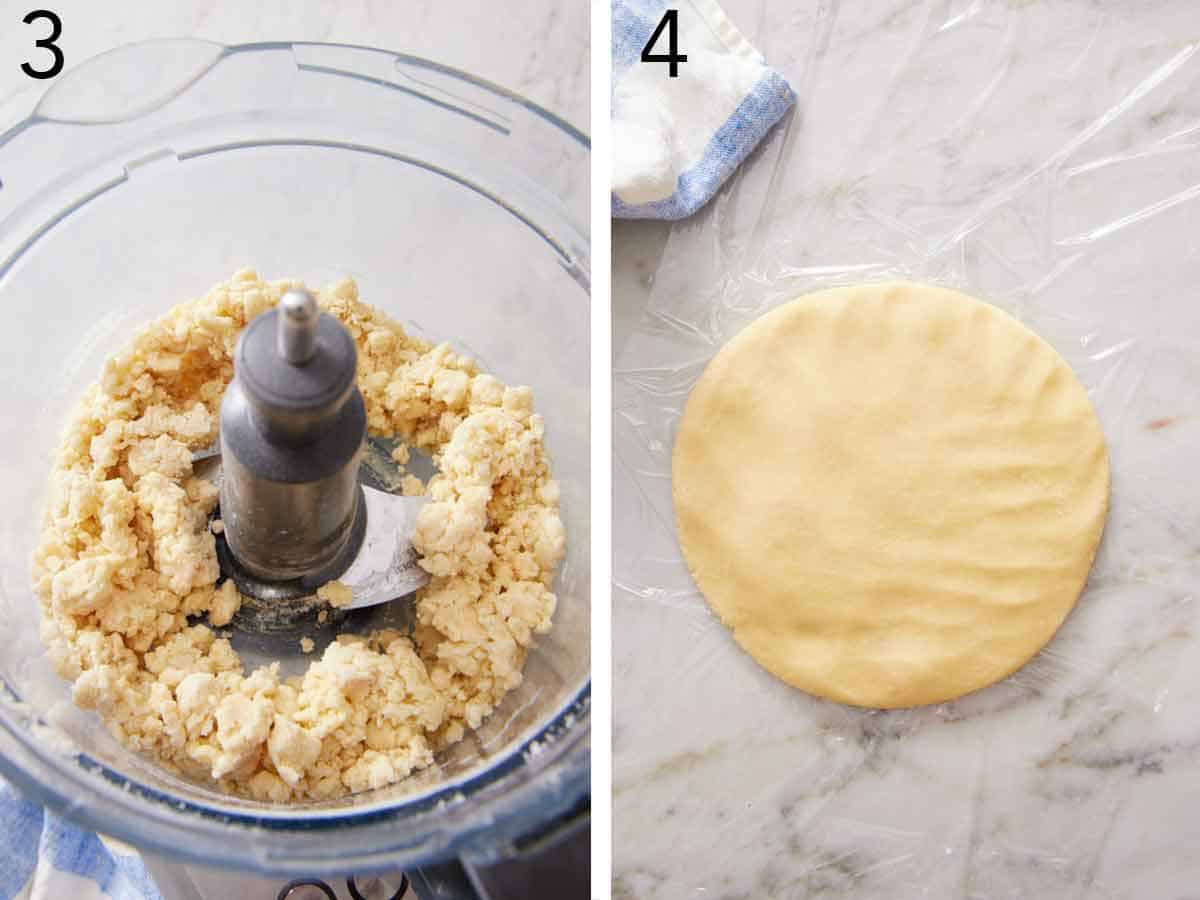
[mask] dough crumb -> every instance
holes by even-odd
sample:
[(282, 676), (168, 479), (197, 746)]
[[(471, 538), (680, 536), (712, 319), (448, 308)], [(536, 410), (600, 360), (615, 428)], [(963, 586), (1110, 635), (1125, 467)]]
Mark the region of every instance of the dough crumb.
[(349, 606), (353, 600), (352, 589), (339, 581), (331, 581), (317, 589), (317, 596), (334, 608), (343, 608)]
[(231, 578), (226, 580), (215, 593), (209, 609), (209, 624), (220, 627), (228, 624), (240, 608), (243, 599)]

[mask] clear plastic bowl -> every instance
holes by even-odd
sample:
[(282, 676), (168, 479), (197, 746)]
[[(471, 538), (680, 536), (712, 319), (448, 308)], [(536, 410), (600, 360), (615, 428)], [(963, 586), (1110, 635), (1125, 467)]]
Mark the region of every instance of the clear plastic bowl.
[[(507, 841), (569, 810), (588, 789), (589, 606), (588, 141), (579, 131), (516, 94), (429, 61), (362, 47), (279, 43), (227, 47), (199, 41), (164, 41), (119, 48), (64, 76), (28, 116), (0, 131), (0, 295), (8, 338), (0, 362), (4, 417), (9, 425), (0, 468), (0, 616), (0, 771), (41, 803), (93, 829), (179, 857), (275, 874), (310, 874), (407, 866), (461, 852), (500, 854)], [(532, 385), (562, 492), (569, 551), (558, 579), (555, 627), (528, 658), (524, 682), (476, 732), (441, 756), (434, 766), (395, 786), (335, 801), (282, 807), (233, 798), (171, 775), (115, 742), (94, 715), (77, 710), (42, 652), (28, 566), (49, 468), (61, 426), (81, 392), (133, 329), (248, 264), (268, 278), (299, 277), (317, 286), (351, 274), (364, 298), (427, 337), (450, 341), (504, 381)]]

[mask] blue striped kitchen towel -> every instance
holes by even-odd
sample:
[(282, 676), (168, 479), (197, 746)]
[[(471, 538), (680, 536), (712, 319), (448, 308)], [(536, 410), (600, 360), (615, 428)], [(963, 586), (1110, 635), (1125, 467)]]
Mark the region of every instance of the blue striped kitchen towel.
[(25, 798), (4, 781), (0, 780), (0, 900), (163, 900), (137, 852), (109, 839), (102, 840), (97, 834), (81, 830)]
[[(703, 206), (796, 100), (788, 81), (772, 69), (734, 26), (714, 0), (612, 0), (612, 215), (617, 218), (683, 219)], [(688, 58), (676, 64), (673, 78), (670, 62), (642, 60), (642, 52), (669, 10), (675, 10), (676, 55)], [(652, 56), (670, 55), (670, 25), (666, 26), (649, 49)]]

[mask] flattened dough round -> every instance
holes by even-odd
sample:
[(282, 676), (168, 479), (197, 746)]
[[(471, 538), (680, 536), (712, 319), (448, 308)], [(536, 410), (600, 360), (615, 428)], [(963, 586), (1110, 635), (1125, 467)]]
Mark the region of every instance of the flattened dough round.
[(781, 306), (748, 326), (714, 357), (688, 399), (673, 451), (673, 489), (680, 543), (697, 585), (742, 647), (770, 672), (804, 691), (845, 703), (878, 708), (907, 707), (952, 699), (1002, 679), (1023, 665), (1050, 639), (1080, 596), (1102, 533), (1108, 503), (1109, 469), (1103, 434), (1088, 397), (1064, 360), (1041, 338), (995, 307), (954, 291), (919, 284), (888, 283), (818, 292)]

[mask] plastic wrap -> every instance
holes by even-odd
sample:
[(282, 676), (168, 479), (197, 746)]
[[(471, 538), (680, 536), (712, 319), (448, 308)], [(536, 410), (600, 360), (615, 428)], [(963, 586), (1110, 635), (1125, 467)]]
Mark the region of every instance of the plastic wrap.
[[(1193, 8), (1182, 1), (1108, 11), (1078, 4), (768, 4), (742, 26), (797, 89), (801, 104), (707, 209), (675, 228), (623, 223), (614, 234), (614, 683), (614, 872), (617, 897), (1085, 898), (1183, 896), (1196, 888), (1200, 769), (1200, 608), (1200, 484), (1193, 471), (1200, 447), (1200, 153), (1200, 68)], [(1090, 393), (1109, 442), (1113, 480), (1110, 518), (1087, 590), (1054, 640), (1014, 677), (956, 702), (895, 712), (859, 710), (816, 699), (773, 679), (736, 646), (689, 578), (675, 540), (669, 476), (673, 436), (689, 390), (717, 348), (763, 312), (802, 293), (831, 286), (899, 277), (944, 284), (987, 299), (1038, 331), (1068, 360)]]

